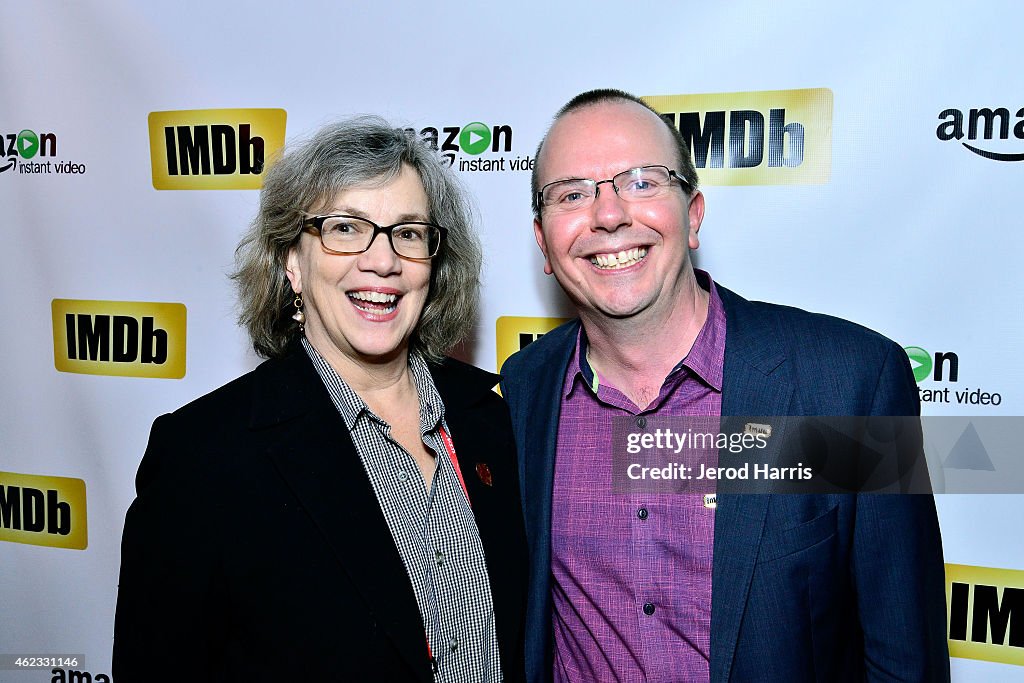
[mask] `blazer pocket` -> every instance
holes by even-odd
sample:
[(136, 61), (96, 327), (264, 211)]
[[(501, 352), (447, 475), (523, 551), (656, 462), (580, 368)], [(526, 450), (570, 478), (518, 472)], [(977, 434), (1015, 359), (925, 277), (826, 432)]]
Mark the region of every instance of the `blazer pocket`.
[(825, 513), (815, 518), (794, 527), (766, 532), (762, 538), (758, 559), (758, 563), (764, 563), (791, 555), (812, 547), (834, 536), (837, 530), (838, 507), (833, 507)]

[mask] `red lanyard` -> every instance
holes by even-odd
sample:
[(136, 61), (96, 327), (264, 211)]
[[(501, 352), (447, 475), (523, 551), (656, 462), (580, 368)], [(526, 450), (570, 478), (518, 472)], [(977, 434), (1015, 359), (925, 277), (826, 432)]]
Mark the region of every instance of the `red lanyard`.
[(455, 472), (463, 491), (466, 496), (467, 502), (471, 503), (461, 469), (455, 454), (454, 446), (450, 437), (444, 428), (440, 426), (439, 430), (442, 440), (444, 446)]

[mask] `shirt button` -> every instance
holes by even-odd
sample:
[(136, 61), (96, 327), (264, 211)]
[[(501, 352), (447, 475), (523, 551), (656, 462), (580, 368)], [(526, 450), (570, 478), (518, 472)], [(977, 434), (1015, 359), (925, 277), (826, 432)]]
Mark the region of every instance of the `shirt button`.
[(642, 429), (646, 427), (647, 421), (645, 417), (644, 416), (639, 416), (636, 420), (636, 426)]
[(407, 481), (409, 477), (408, 473), (404, 471), (399, 471), (397, 475), (398, 479), (403, 482)]
[(641, 520), (646, 520), (649, 515), (647, 508), (642, 507), (637, 510), (637, 517)]
[(444, 560), (444, 556), (441, 550), (436, 550), (435, 555), (436, 563), (438, 567), (442, 567)]
[(648, 602), (643, 605), (643, 610), (646, 615), (650, 616), (654, 614), (656, 609), (653, 603)]
[(455, 652), (457, 651), (458, 647), (458, 643), (457, 639), (453, 637), (450, 641), (449, 646), (450, 652), (454, 653)]

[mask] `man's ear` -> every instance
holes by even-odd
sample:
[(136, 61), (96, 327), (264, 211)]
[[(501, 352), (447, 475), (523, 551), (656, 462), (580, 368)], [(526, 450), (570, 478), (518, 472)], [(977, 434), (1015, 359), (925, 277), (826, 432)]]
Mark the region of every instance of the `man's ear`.
[(302, 290), (301, 270), (299, 266), (299, 242), (291, 247), (287, 253), (285, 263), (285, 269), (286, 275), (291, 285), (293, 292), (300, 294)]
[(535, 217), (533, 224), (536, 241), (544, 257), (544, 272), (549, 275), (552, 275), (553, 273), (548, 256), (546, 241), (543, 232), (541, 221)]
[(704, 215), (705, 207), (705, 202), (703, 194), (699, 190), (695, 190), (689, 201), (687, 211), (689, 227), (688, 242), (689, 248), (692, 250), (699, 249), (699, 244), (698, 233), (700, 229)]

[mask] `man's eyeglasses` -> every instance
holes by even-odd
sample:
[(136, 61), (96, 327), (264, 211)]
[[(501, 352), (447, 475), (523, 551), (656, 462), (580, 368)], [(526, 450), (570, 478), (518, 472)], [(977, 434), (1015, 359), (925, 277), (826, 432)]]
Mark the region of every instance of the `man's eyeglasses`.
[(391, 248), (398, 256), (409, 259), (428, 259), (436, 256), (447, 231), (442, 227), (426, 222), (405, 222), (387, 226), (381, 226), (367, 219), (348, 215), (311, 216), (302, 222), (304, 231), (317, 233), (325, 250), (333, 254), (358, 254), (368, 250), (379, 233), (386, 234)]
[(674, 181), (678, 181), (684, 190), (689, 190), (688, 184), (673, 170), (661, 165), (652, 165), (629, 169), (619, 173), (609, 179), (597, 181), (590, 179), (571, 179), (555, 181), (542, 187), (537, 195), (538, 206), (550, 212), (569, 212), (586, 208), (592, 205), (599, 193), (599, 185), (609, 182), (619, 198), (629, 202), (653, 199), (664, 195), (670, 190)]

